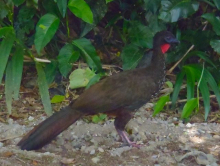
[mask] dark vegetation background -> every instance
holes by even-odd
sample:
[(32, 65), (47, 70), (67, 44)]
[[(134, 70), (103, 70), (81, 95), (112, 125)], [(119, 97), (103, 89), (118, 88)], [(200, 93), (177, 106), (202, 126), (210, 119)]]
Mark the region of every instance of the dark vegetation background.
[[(12, 100), (19, 100), (19, 91), (21, 83), (27, 81), (22, 79), (29, 73), (33, 76), (37, 75), (37, 82), (39, 89), (39, 93), (46, 112), (48, 115), (52, 114), (52, 110), (51, 103), (59, 103), (76, 97), (69, 89), (78, 89), (79, 94), (83, 87), (88, 87), (98, 81), (103, 77), (122, 70), (128, 70), (136, 67), (139, 61), (145, 53), (152, 48), (152, 39), (156, 32), (163, 30), (168, 30), (175, 34), (178, 39), (182, 42), (167, 54), (167, 82), (163, 91), (164, 93), (156, 103), (154, 110), (154, 115), (163, 110), (165, 105), (174, 109), (177, 105), (177, 109), (181, 114), (181, 118), (188, 120), (191, 115), (200, 112), (204, 115), (205, 121), (211, 111), (219, 111), (220, 98), (219, 87), (220, 77), (219, 73), (220, 65), (219, 61), (220, 47), (220, 0), (214, 0), (105, 0), (27, 0), (2, 0), (0, 3), (0, 80), (3, 86), (6, 95), (2, 95), (2, 100), (6, 100), (6, 104), (9, 116), (12, 112)], [(93, 118), (94, 122), (104, 119), (106, 115), (100, 115)]]

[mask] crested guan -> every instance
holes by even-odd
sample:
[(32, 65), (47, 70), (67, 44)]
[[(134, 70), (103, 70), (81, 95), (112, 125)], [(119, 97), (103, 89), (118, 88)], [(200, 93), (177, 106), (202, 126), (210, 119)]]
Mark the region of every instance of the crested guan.
[(150, 100), (154, 95), (158, 93), (165, 79), (165, 59), (164, 54), (169, 48), (171, 44), (179, 43), (173, 34), (167, 31), (158, 32), (154, 37), (153, 42), (153, 53), (150, 65), (146, 65), (146, 58), (143, 57), (137, 68), (132, 70), (122, 72), (111, 76), (104, 79), (92, 86), (78, 97), (78, 98), (60, 111), (52, 115), (29, 132), (18, 144), (22, 150), (35, 150), (41, 148), (55, 138), (59, 134), (83, 116), (96, 114), (99, 113), (103, 113), (116, 116), (115, 117), (114, 125), (118, 133), (124, 142), (134, 147), (138, 147), (138, 145), (130, 141), (124, 130), (126, 125), (133, 116), (135, 109), (137, 109)]

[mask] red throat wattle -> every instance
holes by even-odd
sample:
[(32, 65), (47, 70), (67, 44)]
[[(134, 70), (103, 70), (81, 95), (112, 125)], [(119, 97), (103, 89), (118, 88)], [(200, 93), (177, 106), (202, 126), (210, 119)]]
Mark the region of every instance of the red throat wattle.
[(163, 54), (167, 52), (170, 47), (170, 44), (164, 44), (162, 45), (161, 46), (161, 50)]

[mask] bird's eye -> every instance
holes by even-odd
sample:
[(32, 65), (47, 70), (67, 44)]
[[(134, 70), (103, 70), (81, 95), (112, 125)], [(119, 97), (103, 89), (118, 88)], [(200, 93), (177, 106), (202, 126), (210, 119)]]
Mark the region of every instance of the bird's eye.
[(165, 37), (165, 41), (169, 43), (171, 39), (171, 37), (169, 36), (167, 37)]

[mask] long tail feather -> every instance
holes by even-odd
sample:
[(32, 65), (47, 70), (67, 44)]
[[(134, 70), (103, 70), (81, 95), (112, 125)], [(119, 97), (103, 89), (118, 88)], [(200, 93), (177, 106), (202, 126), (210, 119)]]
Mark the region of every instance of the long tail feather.
[(76, 121), (82, 116), (83, 116), (83, 113), (77, 111), (72, 109), (71, 107), (67, 106), (60, 111), (54, 114), (42, 122), (28, 133), (18, 144), (22, 150), (34, 150), (38, 149), (42, 147), (51, 141), (58, 135)]

